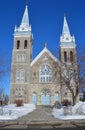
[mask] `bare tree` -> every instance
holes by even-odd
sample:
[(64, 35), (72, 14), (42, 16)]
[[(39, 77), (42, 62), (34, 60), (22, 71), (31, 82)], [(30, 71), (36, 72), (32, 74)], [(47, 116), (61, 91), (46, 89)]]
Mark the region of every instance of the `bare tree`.
[[(7, 54), (5, 52), (4, 54), (0, 54), (0, 82), (4, 82), (4, 76), (10, 72), (10, 69), (9, 64), (10, 66), (9, 62), (9, 61), (6, 56)], [(0, 84), (0, 102), (3, 102), (4, 104), (4, 101), (6, 98), (7, 97), (5, 91), (4, 90), (4, 86), (3, 88), (2, 84)], [(5, 98), (5, 96), (6, 96), (6, 97)]]
[(72, 96), (72, 98), (73, 106), (76, 102), (77, 98), (79, 94), (79, 82), (78, 73), (78, 69), (76, 64), (70, 64), (70, 65), (65, 63), (61, 63), (60, 72), (60, 74), (61, 78), (60, 76), (61, 80), (61, 88), (63, 86), (68, 88)]
[(81, 90), (82, 88), (82, 91), (85, 91), (85, 47), (84, 47), (80, 49), (78, 57), (78, 70), (79, 80), (79, 84)]
[(68, 88), (72, 96), (73, 105), (76, 103), (77, 99), (78, 97), (79, 99), (79, 95), (80, 89), (85, 89), (85, 52), (83, 47), (82, 50), (81, 48), (79, 52), (78, 50), (79, 55), (77, 57), (77, 61), (76, 63), (74, 62), (70, 64), (68, 63), (59, 63), (61, 64), (60, 67), (60, 72), (61, 78), (60, 76), (61, 80), (61, 86), (64, 85)]
[(10, 71), (9, 66), (9, 60), (6, 60), (5, 58), (5, 54), (0, 54), (0, 78), (5, 74)]

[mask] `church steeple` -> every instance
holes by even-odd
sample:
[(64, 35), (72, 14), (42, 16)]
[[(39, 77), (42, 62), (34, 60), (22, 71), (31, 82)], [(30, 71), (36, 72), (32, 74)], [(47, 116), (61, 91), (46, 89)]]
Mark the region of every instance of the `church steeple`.
[(69, 27), (68, 26), (67, 21), (65, 16), (64, 15), (64, 19), (63, 28), (62, 35), (66, 35), (66, 34), (70, 35)]
[(28, 10), (28, 6), (26, 5), (24, 13), (22, 19), (21, 23), (19, 27), (15, 26), (15, 31), (14, 29), (15, 32), (15, 36), (18, 32), (19, 35), (19, 31), (21, 34), (22, 32), (27, 33), (31, 33), (31, 25), (29, 23), (29, 17)]
[(66, 47), (67, 45), (67, 47), (70, 46), (71, 47), (75, 47), (75, 37), (73, 36), (71, 36), (68, 24), (66, 18), (66, 16), (64, 16), (63, 28), (61, 37), (60, 38), (60, 46), (64, 47), (62, 46)]
[(29, 26), (29, 18), (28, 13), (28, 9), (27, 4), (26, 6), (22, 20), (21, 25), (24, 24)]
[(74, 34), (73, 36), (71, 36), (68, 24), (66, 18), (66, 16), (64, 16), (64, 20), (63, 25), (62, 35), (60, 37), (60, 59), (62, 62), (71, 63), (76, 62), (76, 47)]

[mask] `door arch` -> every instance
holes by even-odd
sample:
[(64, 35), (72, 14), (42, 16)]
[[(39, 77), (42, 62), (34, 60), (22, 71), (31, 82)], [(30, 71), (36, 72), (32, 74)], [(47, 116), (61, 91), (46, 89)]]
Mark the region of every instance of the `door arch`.
[(50, 105), (50, 94), (49, 90), (44, 89), (41, 93), (41, 105)]

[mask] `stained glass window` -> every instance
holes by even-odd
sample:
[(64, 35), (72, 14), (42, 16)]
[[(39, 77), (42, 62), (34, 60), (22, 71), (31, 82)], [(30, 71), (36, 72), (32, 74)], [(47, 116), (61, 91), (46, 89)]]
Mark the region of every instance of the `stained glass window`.
[(50, 66), (46, 65), (42, 65), (40, 71), (40, 82), (44, 83), (48, 82), (47, 83), (52, 81), (52, 68), (51, 70)]

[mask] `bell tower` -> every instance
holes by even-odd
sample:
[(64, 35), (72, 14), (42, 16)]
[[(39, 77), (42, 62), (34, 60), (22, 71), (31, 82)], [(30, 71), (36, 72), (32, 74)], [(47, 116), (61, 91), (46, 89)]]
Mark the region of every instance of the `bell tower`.
[(64, 20), (62, 34), (60, 38), (60, 61), (64, 63), (76, 63), (76, 50), (75, 37), (73, 36), (71, 36), (67, 22), (66, 18), (64, 15)]
[(31, 25), (29, 24), (29, 20), (28, 9), (27, 4), (26, 6), (23, 17), (21, 23), (19, 27), (15, 26), (14, 33), (14, 45), (12, 54), (12, 58), (11, 75), (11, 83), (10, 87), (11, 85), (10, 91), (11, 89), (10, 94), (10, 102), (13, 103), (16, 101), (14, 100), (20, 99), (24, 101), (24, 103), (27, 103), (28, 101), (28, 94), (29, 96), (28, 92), (29, 88), (28, 90), (30, 79), (30, 64), (32, 60), (32, 49), (33, 41), (33, 37), (31, 29)]
[[(78, 90), (78, 88), (77, 88), (79, 84), (78, 83), (78, 72), (77, 63), (76, 48), (75, 37), (73, 36), (71, 36), (67, 22), (65, 15), (64, 18), (63, 29), (62, 34), (60, 38), (60, 60), (62, 64), (61, 65), (61, 72), (62, 70), (61, 74), (62, 73), (64, 72), (66, 77), (67, 77), (67, 80), (64, 80), (67, 81), (68, 81), (70, 85), (70, 91), (71, 89), (74, 93), (75, 94)], [(66, 87), (66, 82), (64, 82), (63, 78), (61, 78), (61, 88), (62, 100), (64, 99), (68, 99), (72, 102), (73, 102), (72, 98), (72, 94), (70, 93), (71, 91), (70, 92), (67, 86)], [(79, 95), (78, 98), (77, 100), (79, 100)], [(67, 73), (67, 76), (66, 75)]]

